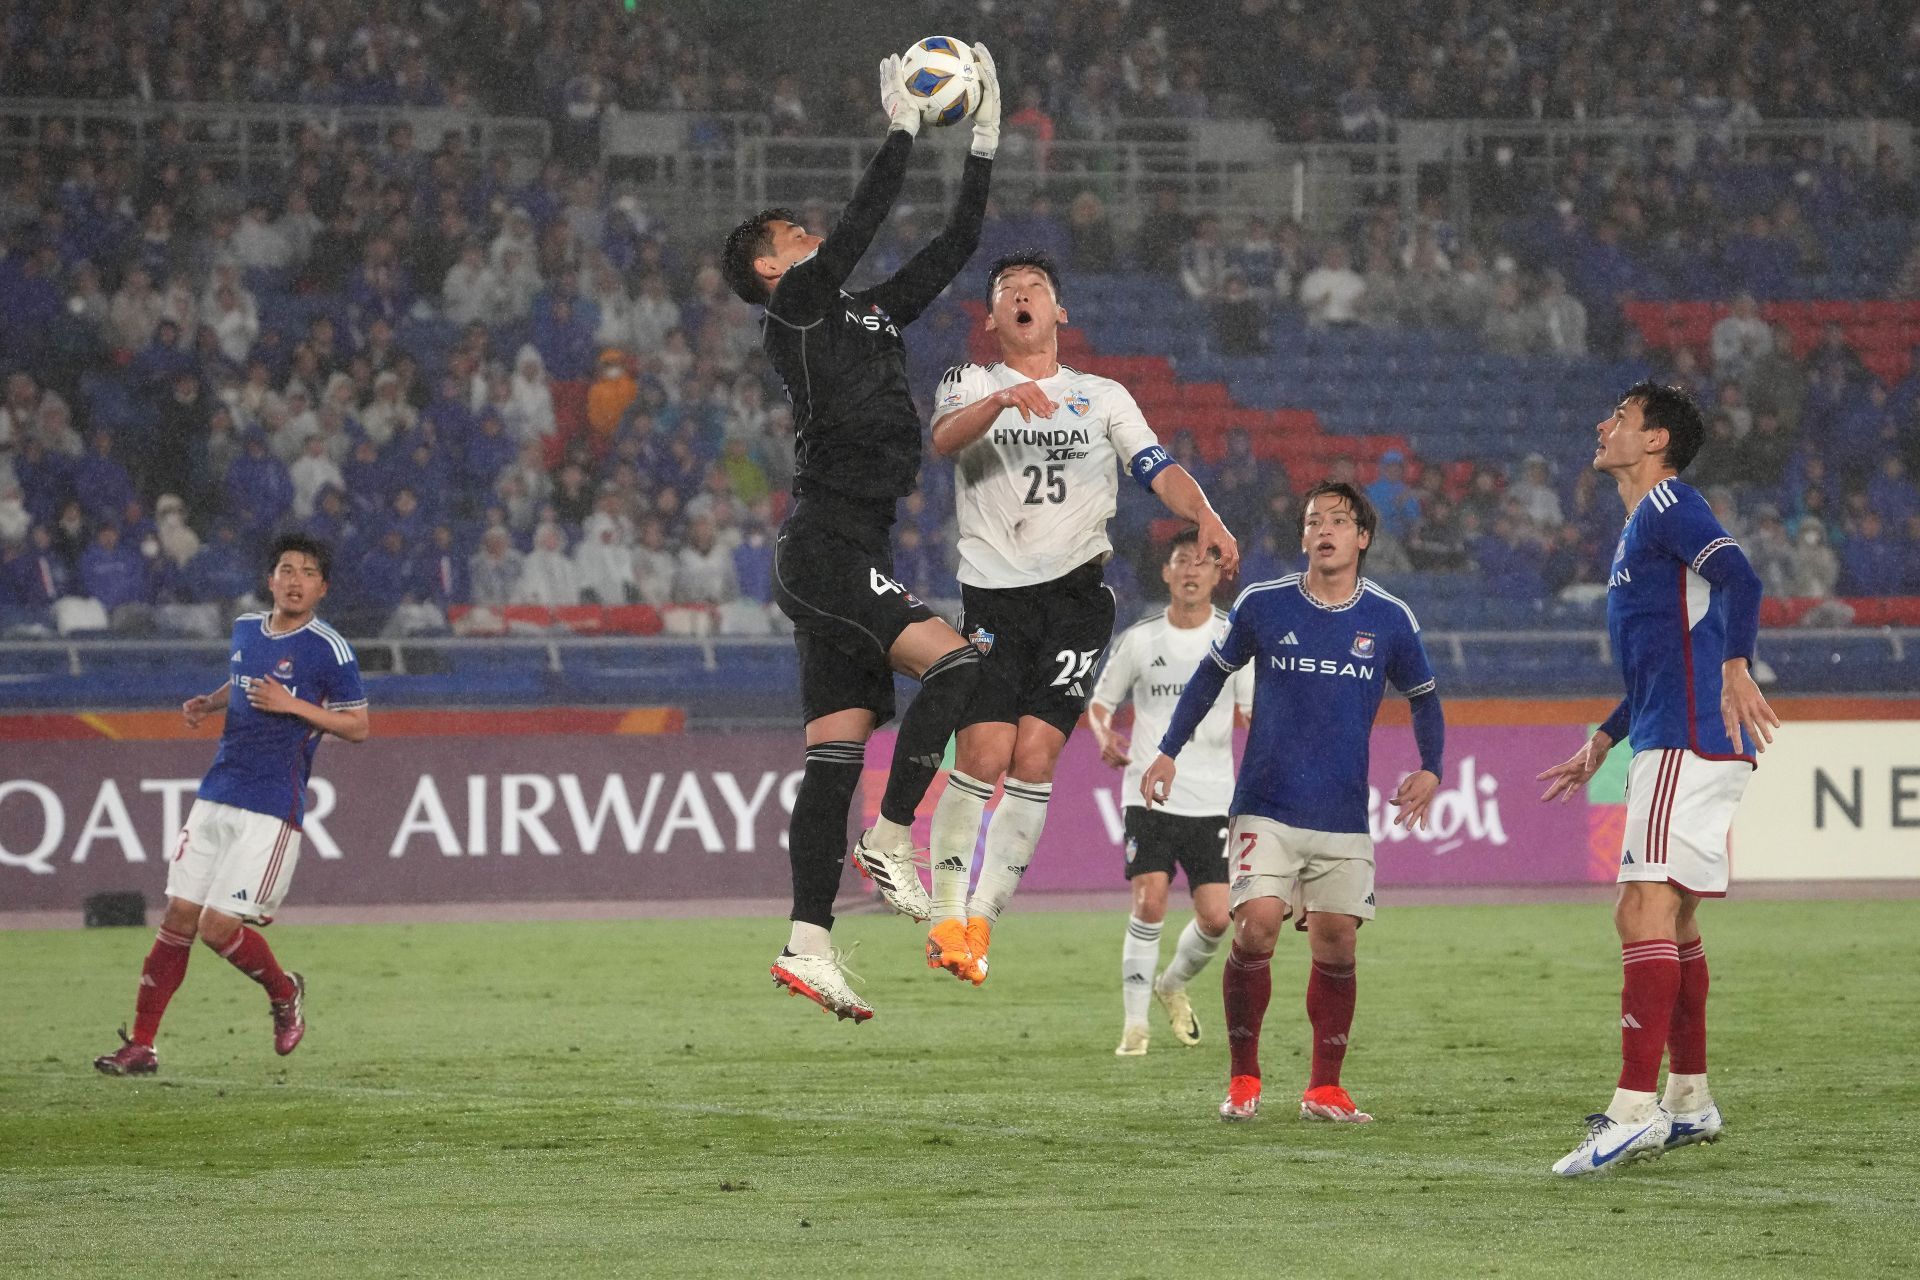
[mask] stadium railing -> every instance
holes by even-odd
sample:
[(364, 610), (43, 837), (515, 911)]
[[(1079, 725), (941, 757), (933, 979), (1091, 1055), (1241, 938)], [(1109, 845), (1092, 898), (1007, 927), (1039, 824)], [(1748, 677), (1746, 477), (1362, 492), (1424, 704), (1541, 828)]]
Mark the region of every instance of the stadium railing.
[[(353, 642), (375, 700), (390, 705), (682, 705), (696, 718), (769, 720), (789, 715), (796, 679), (792, 644), (783, 636), (548, 636), (478, 637), (421, 636), (357, 639)], [(217, 640), (63, 638), (0, 642), (0, 707), (9, 710), (165, 708), (213, 686), (228, 646)], [(1619, 689), (1607, 632), (1597, 629), (1426, 630), (1423, 636), (1444, 686), (1455, 693), (1484, 696), (1609, 696)], [(1920, 693), (1920, 627), (1763, 629), (1758, 657), (1768, 688), (1782, 693)]]

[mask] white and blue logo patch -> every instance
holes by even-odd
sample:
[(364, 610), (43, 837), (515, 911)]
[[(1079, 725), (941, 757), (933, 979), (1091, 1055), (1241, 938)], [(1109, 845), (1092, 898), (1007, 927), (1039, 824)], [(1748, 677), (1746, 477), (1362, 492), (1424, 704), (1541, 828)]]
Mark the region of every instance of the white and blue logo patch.
[(284, 682), (293, 676), (293, 665), (290, 658), (284, 657), (279, 660), (274, 669), (275, 678)]
[(996, 638), (995, 633), (989, 631), (982, 626), (977, 626), (967, 637), (983, 655), (990, 654)]
[(1063, 404), (1074, 416), (1079, 417), (1085, 416), (1090, 409), (1090, 398), (1084, 393), (1077, 390), (1069, 393), (1064, 397)]
[(1374, 657), (1376, 650), (1376, 639), (1372, 633), (1360, 632), (1355, 635), (1349, 652), (1356, 657), (1365, 659)]

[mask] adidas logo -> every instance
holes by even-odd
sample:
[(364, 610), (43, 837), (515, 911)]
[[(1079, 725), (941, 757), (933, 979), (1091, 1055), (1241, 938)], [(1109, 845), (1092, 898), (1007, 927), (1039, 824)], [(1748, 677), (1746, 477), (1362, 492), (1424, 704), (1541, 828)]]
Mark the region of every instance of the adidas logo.
[(918, 766), (937, 770), (943, 761), (943, 754), (936, 753), (910, 757), (909, 761)]
[(232, 900), (245, 901), (249, 900), (247, 893), (243, 888), (232, 895)]
[(1344, 1046), (1349, 1043), (1349, 1039), (1347, 1035), (1343, 1033), (1324, 1039), (1321, 1043), (1323, 1044), (1337, 1046)]
[(1166, 658), (1162, 655), (1155, 658), (1149, 667), (1157, 668), (1167, 666)]
[(1017, 881), (1022, 878), (1028, 868), (1027, 864), (1008, 864), (1006, 869)]
[(1086, 696), (1083, 690), (1081, 682), (1075, 681), (1068, 690), (1069, 696), (1078, 698)]
[(1634, 859), (1630, 851), (1625, 851), (1623, 854), (1621, 865), (1634, 865)]
[(1143, 973), (1136, 972), (1126, 975), (1124, 980), (1127, 985), (1144, 985), (1150, 981), (1147, 975)]
[(1369, 906), (1377, 906), (1375, 895), (1370, 892), (1365, 900), (1365, 904)]
[(963, 871), (967, 868), (964, 860), (958, 857), (949, 857), (937, 863), (935, 869), (941, 871)]
[(1621, 1027), (1624, 1029), (1632, 1029), (1637, 1030), (1642, 1029), (1640, 1023), (1629, 1013), (1624, 1013), (1621, 1019)]
[(242, 652), (236, 649), (232, 654), (230, 660), (234, 662), (238, 662), (242, 660)]
[(1300, 644), (1295, 633), (1290, 630), (1278, 643), (1281, 645), (1289, 645), (1296, 646)]

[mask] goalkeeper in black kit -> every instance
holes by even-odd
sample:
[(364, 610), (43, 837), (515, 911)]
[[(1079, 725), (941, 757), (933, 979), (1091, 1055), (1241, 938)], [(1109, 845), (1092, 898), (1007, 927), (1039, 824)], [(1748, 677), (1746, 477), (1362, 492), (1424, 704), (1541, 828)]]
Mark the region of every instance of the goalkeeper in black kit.
[(922, 687), (902, 719), (878, 821), (854, 846), (855, 861), (897, 912), (925, 921), (932, 908), (914, 861), (910, 825), (979, 678), (979, 652), (893, 577), (890, 534), (898, 501), (915, 489), (922, 450), (922, 418), (909, 389), (902, 330), (926, 309), (966, 265), (977, 247), (999, 132), (1001, 92), (985, 46), (974, 45), (979, 77), (971, 146), (953, 212), (941, 233), (888, 280), (855, 295), (843, 287), (902, 190), (910, 153), (923, 120), (896, 55), (880, 63), (880, 91), (890, 130), (830, 235), (812, 234), (789, 209), (765, 209), (730, 233), (721, 265), (737, 296), (764, 309), (763, 344), (792, 404), (795, 429), (794, 507), (778, 538), (774, 562), (776, 601), (795, 626), (807, 751), (788, 834), (794, 900), (790, 940), (771, 970), (776, 983), (847, 1019), (866, 1020), (874, 1011), (850, 986), (828, 941), (845, 849), (847, 815), (862, 772), (866, 739), (895, 714), (894, 672), (919, 680)]

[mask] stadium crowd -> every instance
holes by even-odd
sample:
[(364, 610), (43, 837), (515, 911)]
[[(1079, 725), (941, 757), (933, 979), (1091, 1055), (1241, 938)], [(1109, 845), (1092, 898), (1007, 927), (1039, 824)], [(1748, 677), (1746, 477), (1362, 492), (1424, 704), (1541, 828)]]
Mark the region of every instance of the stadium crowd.
[[(173, 121), (138, 153), (117, 130), (47, 138), (0, 181), (0, 604), (12, 628), (90, 628), (208, 632), (259, 587), (258, 550), (277, 529), (306, 528), (339, 548), (331, 614), (355, 631), (426, 632), (512, 605), (699, 605), (732, 630), (770, 627), (771, 544), (792, 470), (791, 418), (760, 356), (754, 315), (727, 294), (706, 242), (659, 221), (584, 156), (606, 107), (765, 112), (773, 129), (863, 132), (855, 97), (784, 77), (748, 85), (721, 34), (655, 6), (157, 4), (135, 10), (0, 0), (0, 84), (10, 96), (82, 92), (147, 101), (466, 104), (549, 116), (560, 150), (533, 178), (397, 123), (373, 146), (314, 124), (279, 182), (244, 189), (198, 158), (187, 126)], [(1489, 233), (1462, 238), (1433, 199), (1409, 219), (1384, 202), (1320, 242), (1278, 215), (1227, 229), (1160, 194), (1136, 231), (1121, 228), (1094, 188), (994, 208), (981, 253), (1037, 245), (1079, 275), (1140, 272), (1212, 311), (1214, 351), (1253, 355), (1272, 348), (1282, 310), (1312, 327), (1455, 328), (1494, 352), (1551, 360), (1602, 352), (1692, 386), (1711, 411), (1713, 439), (1697, 474), (1777, 595), (1826, 598), (1920, 592), (1920, 374), (1888, 386), (1835, 331), (1800, 353), (1758, 305), (1834, 278), (1835, 245), (1866, 228), (1903, 246), (1916, 214), (1914, 180), (1893, 155), (1675, 153), (1669, 143), (1646, 155), (1576, 153), (1551, 186), (1485, 175)], [(1245, 0), (1243, 9), (1295, 30), (1305, 61), (1269, 113), (1292, 136), (1365, 136), (1349, 124), (1425, 115), (1847, 115), (1899, 110), (1916, 90), (1920, 38), (1875, 27), (1891, 6), (1855, 4), (1820, 34), (1754, 6), (1603, 5), (1601, 16), (1457, 0), (1385, 25), (1381, 5), (1351, 3), (1309, 23), (1304, 7)], [(1394, 451), (1363, 473), (1384, 519), (1368, 568), (1472, 571), (1522, 601), (1597, 593), (1620, 524), (1616, 500), (1591, 473), (1558, 474), (1540, 457), (1489, 457), (1446, 468)], [(1096, 135), (1123, 119), (1202, 114), (1254, 100), (1247, 51), (1174, 41), (1173, 5), (1060, 3), (997, 17), (1003, 42), (1050, 68), (1095, 33), (1108, 53), (1083, 72), (1030, 78), (1007, 127), (1032, 139)], [(1282, 573), (1297, 543), (1296, 485), (1241, 432), (1211, 465), (1187, 437), (1171, 442), (1243, 538), (1252, 576)], [(897, 530), (900, 577), (927, 599), (953, 598), (950, 467), (930, 458)], [(1702, 348), (1647, 351), (1626, 306), (1661, 295), (1739, 299)], [(948, 304), (916, 331), (923, 385), (964, 350), (965, 315)], [(929, 233), (907, 212), (888, 226), (868, 265), (885, 272)], [(1125, 599), (1135, 570), (1122, 557), (1113, 574)], [(1914, 266), (1882, 286), (1920, 289)]]

